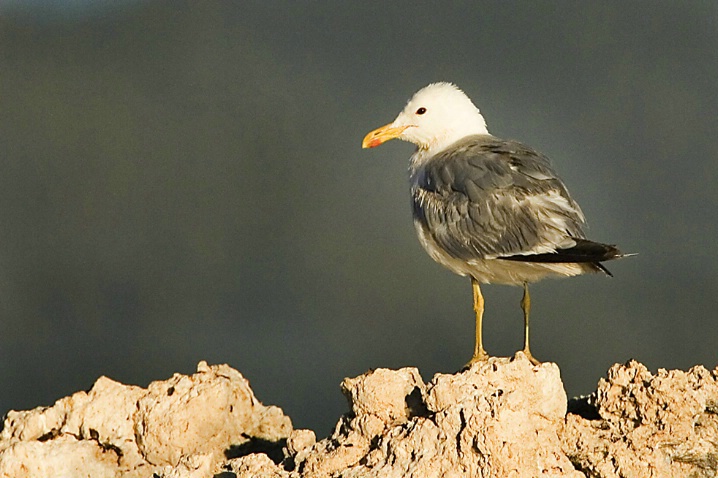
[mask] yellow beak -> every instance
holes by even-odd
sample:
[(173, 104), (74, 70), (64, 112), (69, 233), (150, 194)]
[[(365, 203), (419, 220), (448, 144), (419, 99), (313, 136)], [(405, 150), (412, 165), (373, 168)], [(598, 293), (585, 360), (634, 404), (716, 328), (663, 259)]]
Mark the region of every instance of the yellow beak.
[(397, 138), (402, 132), (408, 128), (408, 126), (392, 127), (392, 124), (390, 123), (368, 133), (364, 138), (362, 144), (362, 148), (373, 148), (378, 146), (387, 141)]

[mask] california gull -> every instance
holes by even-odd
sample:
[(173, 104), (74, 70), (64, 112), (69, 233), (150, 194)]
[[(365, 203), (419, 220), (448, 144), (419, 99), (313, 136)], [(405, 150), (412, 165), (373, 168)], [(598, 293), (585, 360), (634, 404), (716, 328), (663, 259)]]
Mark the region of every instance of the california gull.
[(362, 143), (363, 148), (372, 148), (396, 138), (413, 143), (418, 147), (410, 160), (409, 172), (414, 223), (421, 244), (433, 259), (457, 274), (471, 278), (476, 318), (475, 350), (469, 365), (489, 358), (482, 345), (482, 318), (485, 304), (479, 284), (493, 283), (523, 286), (524, 344), (523, 351), (533, 363), (538, 364), (529, 348), (529, 323), (530, 299), (528, 284), (547, 277), (566, 277), (595, 272), (611, 275), (601, 262), (624, 256), (615, 246), (586, 240), (584, 232), (585, 219), (581, 210), (555, 172), (546, 156), (519, 142), (499, 139), (488, 132), (484, 118), (469, 98), (452, 83), (432, 83), (416, 93), (393, 122), (367, 134)]

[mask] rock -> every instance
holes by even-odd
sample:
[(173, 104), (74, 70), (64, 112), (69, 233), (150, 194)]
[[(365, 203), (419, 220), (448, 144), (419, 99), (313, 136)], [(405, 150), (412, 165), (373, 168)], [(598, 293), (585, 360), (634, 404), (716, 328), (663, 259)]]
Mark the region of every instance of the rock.
[(514, 358), (492, 358), (458, 374), (438, 374), (425, 384), (416, 368), (378, 369), (343, 381), (342, 390), (349, 402), (349, 412), (340, 418), (331, 436), (319, 441), (311, 430), (293, 430), (289, 419), (276, 407), (262, 405), (254, 396), (245, 377), (229, 366), (200, 363), (196, 375), (178, 375), (150, 384), (147, 389), (123, 385), (102, 376), (89, 392), (79, 392), (57, 401), (55, 406), (8, 413), (0, 437), (0, 477), (114, 477), (201, 478), (438, 477), (713, 477), (718, 475), (718, 369), (711, 371), (699, 366), (686, 372), (660, 370), (654, 375), (636, 361), (613, 366), (591, 396), (567, 402), (557, 365), (549, 363), (533, 366), (520, 351)]
[(310, 430), (293, 430), (287, 440), (287, 451), (290, 456), (294, 456), (306, 449), (307, 449), (316, 443), (316, 436), (314, 432)]
[(230, 460), (229, 465), (225, 468), (227, 469), (226, 476), (221, 475), (216, 478), (235, 478), (242, 477), (265, 478), (292, 478), (291, 474), (275, 464), (266, 454), (250, 454), (236, 459)]
[[(190, 376), (177, 374), (168, 380), (151, 383), (147, 389), (120, 384), (105, 377), (100, 377), (89, 392), (79, 392), (57, 401), (54, 406), (19, 412), (8, 411), (0, 438), (0, 477), (125, 476), (193, 477), (206, 476), (223, 465), (229, 455), (240, 456), (245, 449), (257, 450), (272, 444), (281, 447), (292, 431), (291, 421), (276, 407), (262, 405), (255, 397), (247, 381), (240, 373), (226, 365), (209, 366), (204, 362), (199, 363), (197, 373)], [(18, 474), (17, 470), (27, 470), (26, 475)]]
[(632, 361), (624, 365), (615, 365), (609, 370), (607, 378), (600, 381), (597, 390), (587, 400), (597, 413), (593, 420), (587, 420), (577, 415), (568, 414), (563, 434), (564, 450), (578, 469), (593, 477), (619, 477), (623, 476), (693, 478), (718, 476), (718, 369), (711, 372), (700, 366), (693, 367), (689, 372), (660, 370), (654, 376), (642, 364)]
[(28, 441), (17, 441), (3, 450), (0, 455), (0, 476), (10, 478), (69, 477), (78, 478), (114, 478), (118, 476), (118, 456), (111, 450), (104, 449), (96, 442), (85, 440), (80, 440), (68, 434), (64, 434), (51, 440), (45, 441), (32, 440)]
[(380, 369), (343, 382), (344, 393), (350, 398), (352, 413), (344, 417), (332, 436), (316, 444), (311, 452), (294, 460), (301, 477), (330, 476), (340, 471), (343, 477), (508, 476), (580, 476), (562, 449), (559, 435), (566, 413), (566, 399), (557, 365), (548, 363), (534, 367), (521, 352), (513, 359), (491, 358), (488, 362), (476, 364), (466, 371), (455, 375), (437, 374), (427, 386), (422, 382), (418, 370), (409, 368), (393, 371)]
[(134, 418), (135, 434), (140, 452), (148, 463), (155, 465), (176, 465), (189, 454), (213, 453), (219, 458), (223, 458), (229, 447), (240, 447), (252, 439), (272, 442), (276, 442), (287, 437), (292, 429), (290, 420), (277, 407), (264, 407), (259, 403), (250, 389), (248, 381), (237, 371), (226, 365), (208, 367), (204, 361), (198, 365), (198, 373), (191, 376), (176, 374), (169, 380), (150, 384), (145, 394), (136, 402), (138, 409)]

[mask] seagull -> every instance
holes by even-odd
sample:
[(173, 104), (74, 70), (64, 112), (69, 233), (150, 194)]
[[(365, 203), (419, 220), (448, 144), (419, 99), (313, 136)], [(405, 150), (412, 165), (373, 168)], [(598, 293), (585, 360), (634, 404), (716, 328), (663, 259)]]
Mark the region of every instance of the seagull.
[(474, 355), (466, 366), (489, 359), (482, 342), (482, 323), (485, 302), (479, 284), (505, 284), (523, 287), (524, 346), (522, 351), (533, 364), (540, 364), (532, 355), (529, 344), (530, 283), (549, 277), (568, 277), (588, 273), (612, 274), (600, 263), (626, 256), (614, 246), (588, 240), (584, 234), (585, 218), (579, 206), (572, 198), (545, 155), (517, 141), (499, 139), (488, 132), (483, 116), (467, 95), (454, 84), (440, 82), (428, 85), (414, 95), (393, 122), (370, 132), (363, 139), (362, 148), (373, 148), (395, 138), (415, 144), (417, 148), (410, 159), (409, 172), (413, 219), (420, 242), (431, 258), (455, 273), (471, 279), (476, 327)]

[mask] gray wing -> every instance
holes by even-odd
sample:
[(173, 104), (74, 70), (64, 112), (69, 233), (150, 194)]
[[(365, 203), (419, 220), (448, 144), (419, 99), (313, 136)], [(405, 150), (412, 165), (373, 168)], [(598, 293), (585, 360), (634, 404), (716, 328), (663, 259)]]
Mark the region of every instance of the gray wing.
[(469, 137), (439, 153), (414, 170), (411, 176), (414, 220), (451, 256), (464, 260), (522, 255), (554, 253), (557, 249), (574, 247), (576, 239), (585, 237), (583, 232), (584, 218), (579, 206), (571, 198), (566, 188), (551, 167), (548, 158), (518, 142), (501, 140), (492, 136), (482, 135)]

